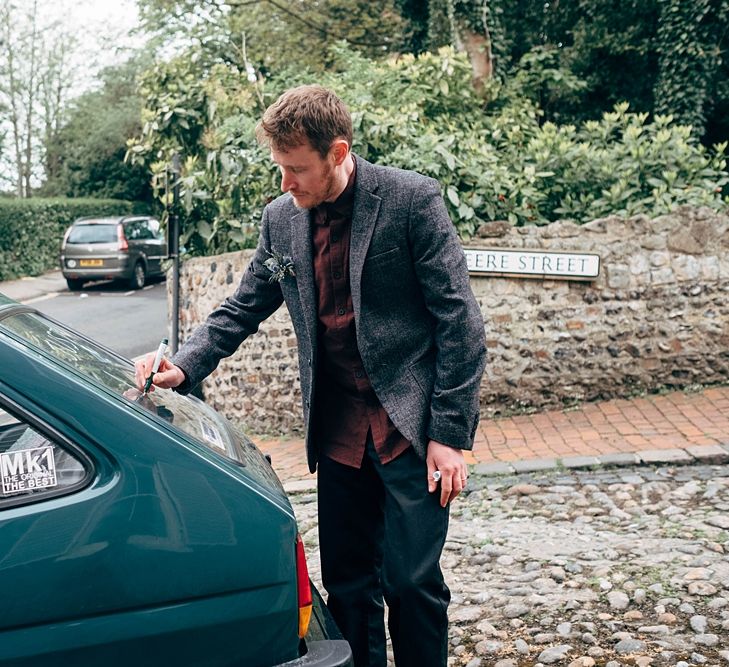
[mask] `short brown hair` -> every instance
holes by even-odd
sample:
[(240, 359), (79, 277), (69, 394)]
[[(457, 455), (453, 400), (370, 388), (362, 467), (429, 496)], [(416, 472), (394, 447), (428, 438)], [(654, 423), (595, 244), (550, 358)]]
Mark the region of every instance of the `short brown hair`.
[(342, 100), (332, 91), (320, 85), (303, 85), (285, 91), (265, 112), (256, 129), (258, 140), (276, 149), (285, 151), (309, 143), (323, 158), (327, 155), (334, 140), (340, 138), (346, 139), (351, 149), (353, 132), (350, 112)]

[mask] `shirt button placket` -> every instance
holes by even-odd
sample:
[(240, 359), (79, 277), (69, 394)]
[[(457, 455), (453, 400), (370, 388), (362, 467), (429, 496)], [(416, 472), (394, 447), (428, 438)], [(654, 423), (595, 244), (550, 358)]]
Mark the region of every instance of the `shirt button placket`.
[[(340, 239), (340, 234), (338, 230), (334, 229), (330, 225), (330, 237), (331, 255), (330, 259), (332, 266), (340, 266), (343, 261), (340, 245), (336, 245)], [(334, 289), (335, 303), (341, 303), (341, 286)], [(341, 269), (333, 269), (332, 275), (335, 280), (339, 280), (342, 275)], [(340, 316), (344, 316), (346, 312), (345, 308), (341, 307), (337, 307), (337, 314)], [(340, 221), (336, 221), (333, 226), (337, 226)]]

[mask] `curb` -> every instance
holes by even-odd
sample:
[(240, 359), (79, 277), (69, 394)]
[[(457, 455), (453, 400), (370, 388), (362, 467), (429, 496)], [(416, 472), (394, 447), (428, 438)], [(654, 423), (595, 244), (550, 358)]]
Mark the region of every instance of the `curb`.
[[(471, 474), (480, 477), (493, 477), (510, 476), (530, 473), (602, 468), (614, 468), (634, 466), (653, 466), (666, 464), (677, 465), (706, 464), (722, 464), (729, 463), (729, 443), (720, 445), (692, 446), (682, 448), (659, 450), (646, 450), (633, 453), (616, 453), (599, 456), (577, 456), (561, 458), (537, 459), (509, 462), (481, 463), (471, 467)], [(284, 489), (289, 495), (316, 491), (316, 477), (312, 475), (310, 479), (294, 479), (283, 483)]]
[(662, 464), (685, 465), (698, 463), (707, 464), (721, 464), (729, 462), (729, 443), (718, 445), (694, 446), (681, 448), (658, 450), (646, 450), (633, 453), (621, 453), (598, 456), (579, 456), (560, 458), (538, 459), (522, 461), (486, 463), (476, 464), (472, 469), (473, 474), (480, 476), (496, 476), (562, 470), (590, 469), (598, 467), (621, 467), (635, 465), (658, 465)]

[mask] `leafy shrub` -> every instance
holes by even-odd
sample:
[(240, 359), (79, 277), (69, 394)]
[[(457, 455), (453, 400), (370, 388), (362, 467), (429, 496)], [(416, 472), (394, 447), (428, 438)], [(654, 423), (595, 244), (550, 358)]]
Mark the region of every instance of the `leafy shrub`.
[(355, 127), (355, 151), (371, 161), (422, 172), (439, 180), (453, 221), (462, 237), (470, 237), (484, 220), (505, 219), (515, 225), (542, 224), (565, 217), (582, 223), (604, 215), (662, 214), (681, 204), (704, 205), (717, 209), (727, 205), (724, 189), (729, 181), (724, 154), (726, 143), (710, 151), (699, 144), (687, 126), (674, 125), (670, 116), (652, 118), (629, 112), (627, 104), (620, 104), (599, 119), (572, 126), (543, 121), (538, 102), (546, 96), (566, 97), (581, 88), (582, 82), (560, 69), (553, 55), (538, 50), (523, 57), (520, 67), (488, 90), (488, 106), (473, 92), (469, 60), (449, 48), (426, 54), (374, 62), (339, 44), (332, 47), (332, 70), (315, 76), (300, 69), (285, 72), (263, 84), (248, 81), (245, 72), (229, 65), (196, 66), (193, 58), (182, 57), (146, 75), (146, 122), (143, 134), (129, 144), (131, 158), (150, 165), (159, 178), (174, 151), (186, 152), (181, 184), (186, 209), (183, 241), (193, 253), (219, 252), (254, 245), (262, 207), (280, 193), (278, 175), (265, 150), (256, 144), (253, 130), (265, 104), (272, 102), (285, 88), (314, 81), (333, 88), (350, 106)]
[(0, 199), (0, 281), (25, 276), (37, 275), (58, 266), (58, 256), (63, 235), (66, 229), (76, 218), (87, 216), (125, 215), (134, 212), (134, 203), (119, 200), (71, 199)]

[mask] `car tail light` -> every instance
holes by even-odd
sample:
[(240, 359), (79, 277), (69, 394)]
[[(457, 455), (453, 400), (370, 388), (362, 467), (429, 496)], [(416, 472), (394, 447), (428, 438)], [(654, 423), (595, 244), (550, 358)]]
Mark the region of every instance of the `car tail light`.
[(296, 546), (296, 559), (298, 602), (298, 634), (299, 638), (303, 638), (307, 634), (312, 612), (312, 605), (313, 601), (306, 560), (303, 542), (300, 535), (297, 533)]
[(120, 223), (117, 227), (118, 249), (120, 251), (127, 251), (129, 246), (128, 247), (128, 242), (125, 236), (123, 227)]

